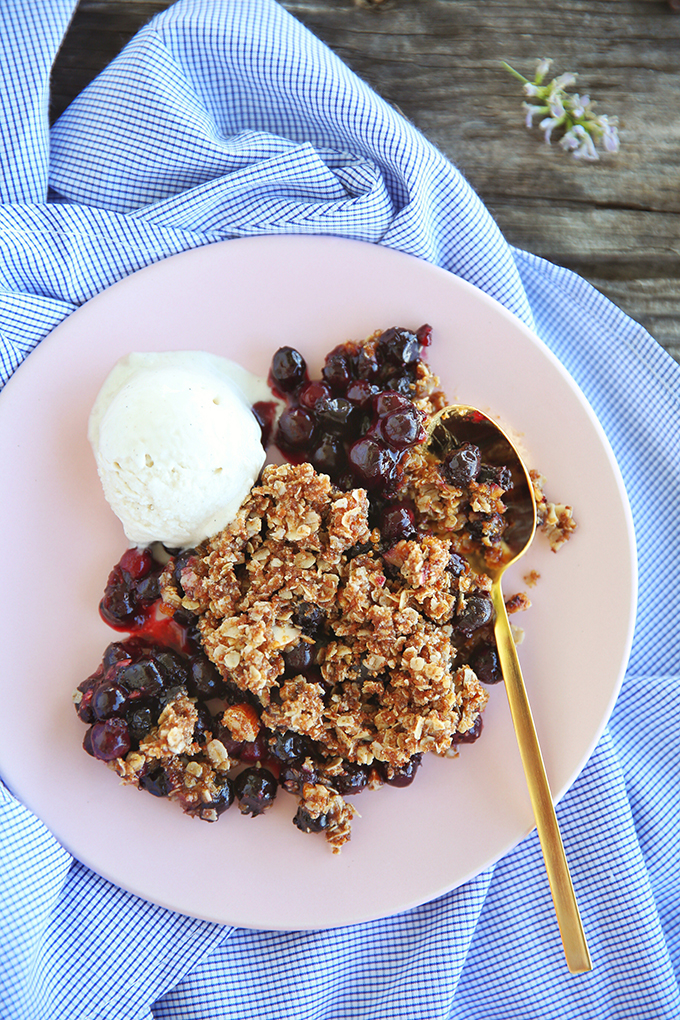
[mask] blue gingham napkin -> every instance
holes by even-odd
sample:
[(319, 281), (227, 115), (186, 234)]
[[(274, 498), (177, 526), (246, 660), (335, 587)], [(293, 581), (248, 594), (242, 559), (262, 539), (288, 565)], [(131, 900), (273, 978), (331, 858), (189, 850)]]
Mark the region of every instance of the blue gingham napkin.
[(396, 917), (328, 932), (276, 933), (231, 929), (173, 914), (122, 891), (71, 859), (39, 821), (0, 785), (0, 1020), (404, 1020), (603, 1020), (678, 1020), (680, 951), (680, 781), (676, 732), (680, 714), (678, 588), (668, 576), (677, 555), (680, 524), (672, 502), (680, 487), (678, 367), (640, 327), (575, 275), (507, 245), (488, 213), (457, 170), (415, 130), (273, 0), (181, 0), (149, 23), (48, 132), (46, 112), (50, 66), (75, 5), (74, 0), (2, 0), (0, 44), (3, 102), (0, 111), (0, 378), (3, 383), (43, 337), (78, 306), (121, 277), (178, 251), (251, 233), (337, 234), (398, 248), (453, 271), (498, 299), (538, 332), (580, 385), (600, 418), (618, 458), (632, 504), (639, 549), (639, 617), (630, 664), (610, 725), (558, 812), (594, 963), (593, 972), (572, 978), (564, 966), (537, 838), (532, 834), (490, 870), (443, 898)]

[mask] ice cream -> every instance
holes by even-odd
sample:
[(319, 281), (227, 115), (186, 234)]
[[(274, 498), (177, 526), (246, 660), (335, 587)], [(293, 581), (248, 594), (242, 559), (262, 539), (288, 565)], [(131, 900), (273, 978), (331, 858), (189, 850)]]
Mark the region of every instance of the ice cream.
[(260, 427), (250, 407), (255, 399), (273, 399), (266, 383), (227, 359), (204, 352), (182, 351), (158, 353), (133, 353), (120, 360), (111, 371), (97, 397), (89, 418), (88, 434), (106, 499), (120, 520), (130, 544), (145, 545), (158, 541), (171, 548), (188, 548), (217, 533), (230, 522), (257, 479), (265, 459)]

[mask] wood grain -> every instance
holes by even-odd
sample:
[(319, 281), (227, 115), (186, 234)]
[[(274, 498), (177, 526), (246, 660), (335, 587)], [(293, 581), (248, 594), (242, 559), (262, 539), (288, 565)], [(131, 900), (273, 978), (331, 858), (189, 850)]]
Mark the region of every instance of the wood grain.
[[(671, 355), (680, 359), (680, 18), (664, 0), (583, 0), (551, 5), (514, 0), (283, 0), (282, 5), (320, 38), (385, 99), (399, 108), (461, 171), (487, 205), (510, 243), (577, 271), (651, 332)], [(620, 151), (591, 164), (575, 160), (555, 145), (546, 146), (539, 131), (524, 128), (521, 87), (500, 65), (504, 59), (529, 77), (539, 57), (553, 58), (553, 73), (578, 72), (577, 89), (597, 99), (599, 111), (619, 118)], [(141, 25), (170, 4), (162, 0), (81, 0), (55, 65), (52, 80), (52, 114), (54, 118), (116, 54)]]

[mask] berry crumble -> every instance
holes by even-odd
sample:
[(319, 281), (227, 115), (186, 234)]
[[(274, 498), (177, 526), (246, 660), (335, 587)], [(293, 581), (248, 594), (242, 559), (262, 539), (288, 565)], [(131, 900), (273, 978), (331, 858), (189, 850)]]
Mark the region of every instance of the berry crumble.
[[(506, 466), (484, 462), (477, 446), (464, 442), (438, 463), (424, 444), (429, 418), (448, 402), (422, 355), (432, 339), (429, 325), (414, 331), (391, 328), (362, 341), (341, 343), (327, 355), (320, 379), (311, 379), (301, 352), (287, 346), (273, 356), (268, 383), (285, 408), (275, 417), (272, 404), (254, 405), (265, 441), (282, 453), (286, 463), (266, 465), (230, 525), (192, 550), (129, 549), (111, 572), (100, 608), (104, 620), (125, 634), (109, 645), (97, 670), (77, 687), (76, 710), (87, 726), (84, 750), (107, 763), (125, 783), (178, 802), (186, 813), (213, 822), (234, 803), (244, 815), (263, 814), (281, 789), (296, 797), (295, 825), (304, 833), (322, 832), (335, 853), (350, 839), (354, 794), (385, 785), (411, 784), (426, 752), (450, 757), (480, 736), (489, 686), (502, 680), (494, 640), (489, 576), (472, 570), (468, 555), (481, 552), (489, 566), (502, 560), (506, 514), (505, 495), (514, 483)], [(546, 501), (542, 477), (533, 472), (540, 526), (556, 551), (576, 527), (569, 507)], [(508, 598), (508, 611), (517, 612), (531, 604), (525, 593)]]

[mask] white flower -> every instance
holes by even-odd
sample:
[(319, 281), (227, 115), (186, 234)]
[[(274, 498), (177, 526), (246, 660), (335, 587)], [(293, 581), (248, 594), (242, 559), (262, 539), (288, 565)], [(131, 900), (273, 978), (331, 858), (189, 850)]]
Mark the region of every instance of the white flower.
[(576, 124), (566, 132), (559, 143), (566, 151), (571, 151), (575, 158), (593, 161), (600, 160), (591, 136), (582, 125)]
[(594, 114), (594, 105), (589, 95), (569, 94), (565, 90), (576, 82), (577, 75), (568, 72), (560, 75), (544, 86), (543, 80), (551, 65), (551, 60), (541, 59), (537, 64), (533, 83), (503, 61), (505, 68), (521, 81), (526, 100), (522, 103), (526, 128), (534, 128), (534, 118), (540, 117), (538, 126), (543, 131), (546, 143), (550, 144), (554, 133), (559, 130), (562, 134), (559, 143), (564, 150), (570, 152), (578, 159), (598, 160), (596, 143), (600, 143), (607, 152), (618, 152), (619, 142), (616, 119)]

